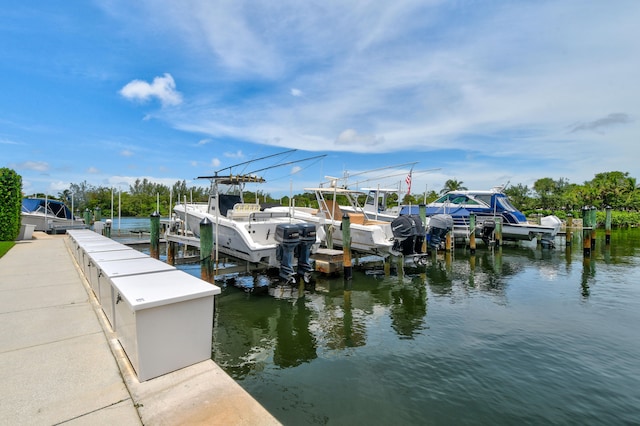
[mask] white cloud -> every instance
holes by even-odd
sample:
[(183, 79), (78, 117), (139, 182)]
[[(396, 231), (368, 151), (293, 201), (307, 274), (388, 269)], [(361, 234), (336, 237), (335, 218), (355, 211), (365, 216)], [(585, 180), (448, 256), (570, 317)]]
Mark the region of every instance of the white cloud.
[(221, 161), (217, 158), (212, 158), (210, 165), (213, 167), (219, 167), (221, 165)]
[(129, 100), (146, 101), (154, 97), (159, 99), (163, 106), (172, 105), (179, 105), (182, 101), (182, 97), (180, 93), (176, 91), (176, 84), (171, 74), (165, 73), (163, 77), (155, 77), (151, 84), (141, 80), (133, 80), (126, 85), (120, 90), (120, 94)]
[(302, 96), (303, 92), (301, 90), (294, 88), (293, 87), (290, 91), (291, 95), (295, 97), (299, 97)]
[(384, 143), (384, 137), (373, 135), (360, 134), (352, 129), (347, 129), (340, 133), (336, 141), (340, 145), (358, 145), (375, 146)]
[(87, 168), (86, 172), (92, 174), (97, 174), (101, 172), (95, 167), (90, 167), (88, 168)]
[(50, 167), (49, 163), (42, 161), (27, 161), (17, 165), (17, 168), (22, 169), (36, 171), (41, 172), (45, 172), (49, 171)]
[(238, 152), (225, 152), (224, 155), (225, 157), (232, 158), (243, 158), (244, 156), (241, 150), (236, 151)]
[(120, 151), (120, 155), (124, 157), (131, 157), (135, 154), (133, 152), (127, 149)]

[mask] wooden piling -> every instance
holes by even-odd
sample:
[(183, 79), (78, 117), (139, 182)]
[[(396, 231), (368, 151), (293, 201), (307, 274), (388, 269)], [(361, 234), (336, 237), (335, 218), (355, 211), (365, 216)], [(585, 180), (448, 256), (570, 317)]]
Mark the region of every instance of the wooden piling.
[(200, 221), (200, 253), (201, 275), (201, 279), (211, 283), (214, 279), (213, 268), (213, 259), (212, 255), (213, 249), (213, 222), (206, 217)]
[(573, 217), (571, 213), (567, 213), (567, 220), (565, 230), (565, 238), (566, 246), (569, 247), (571, 246), (572, 235), (573, 221)]
[(470, 250), (471, 255), (474, 255), (476, 251), (476, 240), (475, 233), (476, 221), (476, 217), (474, 213), (471, 213), (470, 216), (469, 228), (470, 232), (469, 238)]
[(591, 218), (589, 205), (582, 208), (583, 224), (583, 257), (590, 257), (591, 253)]
[(425, 231), (425, 235), (421, 236), (423, 237), (423, 241), (421, 249), (421, 253), (427, 253), (427, 249), (426, 224), (426, 205), (424, 204), (420, 204), (419, 207), (419, 215), (423, 225)]
[(605, 230), (605, 243), (606, 245), (610, 245), (611, 236), (612, 218), (612, 210), (611, 206), (607, 206), (606, 209)]
[(351, 252), (350, 219), (347, 213), (344, 213), (342, 217), (342, 230), (343, 244), (342, 242), (343, 250), (343, 267), (344, 279), (349, 280), (352, 278), (352, 267)]
[(86, 208), (84, 212), (84, 222), (86, 227), (89, 227), (91, 224), (91, 211), (88, 209), (90, 208)]
[(170, 265), (175, 266), (176, 243), (173, 241), (167, 241), (167, 263)]
[(152, 258), (159, 259), (159, 255), (160, 223), (160, 216), (158, 212), (154, 211), (150, 217), (151, 221), (150, 232), (150, 255)]
[(496, 247), (500, 246), (502, 238), (502, 221), (500, 217), (497, 217), (493, 220), (495, 220), (495, 229), (494, 233), (495, 245)]
[(596, 241), (597, 219), (597, 208), (594, 206), (592, 206), (590, 211), (591, 219), (591, 249), (594, 250), (596, 245)]

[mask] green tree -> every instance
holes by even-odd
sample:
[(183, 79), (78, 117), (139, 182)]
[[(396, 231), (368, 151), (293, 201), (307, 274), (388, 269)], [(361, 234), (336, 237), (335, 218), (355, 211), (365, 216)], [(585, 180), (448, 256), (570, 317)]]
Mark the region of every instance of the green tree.
[(509, 198), (513, 205), (517, 208), (521, 210), (528, 210), (532, 208), (531, 203), (531, 191), (526, 185), (518, 184), (507, 188), (503, 191)]
[(454, 179), (450, 179), (445, 182), (443, 189), (440, 192), (440, 194), (444, 194), (451, 191), (462, 190), (466, 190), (468, 189), (464, 186), (462, 181), (458, 181)]

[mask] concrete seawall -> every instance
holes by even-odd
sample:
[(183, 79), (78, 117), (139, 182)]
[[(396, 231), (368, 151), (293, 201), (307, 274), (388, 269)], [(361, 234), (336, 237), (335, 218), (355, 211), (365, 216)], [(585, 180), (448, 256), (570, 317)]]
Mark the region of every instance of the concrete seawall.
[(3, 379), (0, 402), (0, 425), (24, 425), (69, 423), (73, 424), (164, 425), (192, 424), (213, 425), (279, 425), (278, 421), (210, 359), (145, 382), (139, 382), (115, 335), (111, 332), (87, 282), (67, 248), (64, 235), (52, 236), (36, 231), (33, 240), (19, 241), (0, 261), (0, 375)]

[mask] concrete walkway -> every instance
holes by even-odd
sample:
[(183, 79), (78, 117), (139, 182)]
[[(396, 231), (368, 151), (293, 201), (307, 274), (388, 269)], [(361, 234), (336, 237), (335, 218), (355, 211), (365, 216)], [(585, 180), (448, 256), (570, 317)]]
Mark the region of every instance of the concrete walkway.
[(50, 425), (64, 423), (82, 425), (176, 425), (180, 424), (225, 425), (279, 425), (278, 421), (212, 361), (208, 360), (146, 382), (139, 382), (122, 348), (110, 329), (82, 273), (78, 268), (65, 243), (65, 236), (51, 236), (37, 231), (33, 240), (21, 241), (0, 259), (0, 375), (2, 379), (0, 393), (0, 425)]

